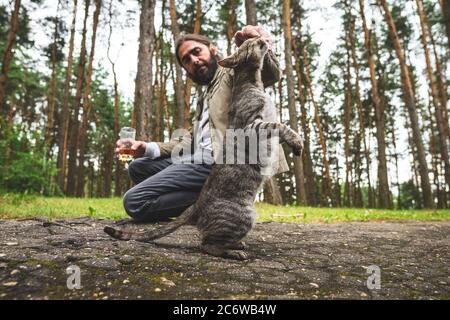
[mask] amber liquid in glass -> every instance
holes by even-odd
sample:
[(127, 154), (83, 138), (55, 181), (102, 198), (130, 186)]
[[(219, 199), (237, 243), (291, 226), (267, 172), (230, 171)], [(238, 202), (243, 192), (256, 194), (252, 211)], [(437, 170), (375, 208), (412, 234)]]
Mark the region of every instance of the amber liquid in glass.
[(128, 149), (128, 148), (126, 149), (120, 149), (119, 152), (118, 157), (119, 161), (123, 163), (127, 163), (133, 160), (136, 154), (136, 150)]

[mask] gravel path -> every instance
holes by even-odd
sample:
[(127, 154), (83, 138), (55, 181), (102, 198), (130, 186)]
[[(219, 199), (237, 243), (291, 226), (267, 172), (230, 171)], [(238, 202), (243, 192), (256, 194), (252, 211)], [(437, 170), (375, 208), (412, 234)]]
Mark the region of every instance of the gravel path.
[[(0, 220), (0, 299), (228, 299), (450, 299), (450, 253), (450, 222), (396, 222), (321, 224), (309, 225), (285, 223), (258, 223), (248, 237), (250, 260), (241, 262), (204, 255), (199, 249), (198, 233), (194, 227), (184, 227), (172, 234), (151, 244), (115, 241), (101, 231), (111, 221), (81, 218), (50, 222), (43, 220)], [(369, 289), (367, 285), (368, 274), (366, 268), (374, 264), (380, 268), (380, 289)], [(65, 269), (70, 266), (79, 267), (81, 289), (69, 289), (67, 285), (69, 275)], [(156, 227), (156, 225), (127, 225), (126, 228), (139, 229)]]

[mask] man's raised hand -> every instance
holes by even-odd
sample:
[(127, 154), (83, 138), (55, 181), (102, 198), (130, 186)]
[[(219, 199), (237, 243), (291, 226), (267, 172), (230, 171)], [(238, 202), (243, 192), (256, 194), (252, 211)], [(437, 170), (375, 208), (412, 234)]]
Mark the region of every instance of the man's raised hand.
[(270, 50), (272, 45), (272, 39), (273, 41), (271, 34), (265, 30), (260, 26), (256, 26), (248, 25), (241, 30), (236, 32), (234, 36), (236, 45), (238, 47), (247, 39), (260, 36), (264, 41), (266, 41), (269, 46)]
[(126, 139), (121, 139), (117, 140), (116, 145), (115, 154), (119, 154), (121, 150), (131, 149), (131, 150), (135, 151), (134, 154), (134, 158), (138, 158), (143, 156), (145, 153), (146, 147), (146, 143), (143, 141), (138, 141), (128, 138), (124, 138)]

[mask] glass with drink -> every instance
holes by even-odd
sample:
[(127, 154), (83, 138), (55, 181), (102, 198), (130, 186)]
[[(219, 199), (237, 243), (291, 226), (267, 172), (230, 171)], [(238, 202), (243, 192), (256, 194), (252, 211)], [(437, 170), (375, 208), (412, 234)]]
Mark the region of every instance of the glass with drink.
[(122, 145), (119, 149), (118, 157), (119, 161), (123, 163), (127, 163), (133, 160), (135, 155), (136, 151), (131, 149), (132, 143), (135, 139), (136, 130), (133, 128), (127, 127), (123, 127), (120, 132), (119, 135)]

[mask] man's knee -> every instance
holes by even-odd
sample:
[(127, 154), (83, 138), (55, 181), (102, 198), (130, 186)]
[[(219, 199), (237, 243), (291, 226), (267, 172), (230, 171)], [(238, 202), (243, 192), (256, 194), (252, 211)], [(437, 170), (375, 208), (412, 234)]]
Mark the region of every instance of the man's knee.
[(125, 210), (129, 216), (135, 219), (139, 219), (140, 214), (139, 214), (141, 210), (139, 210), (140, 204), (136, 195), (133, 188), (129, 189), (124, 195), (123, 200), (123, 205)]
[(128, 169), (128, 173), (129, 177), (133, 182), (137, 184), (143, 181), (149, 177), (153, 175), (158, 171), (154, 161), (148, 158), (139, 158), (129, 163)]

